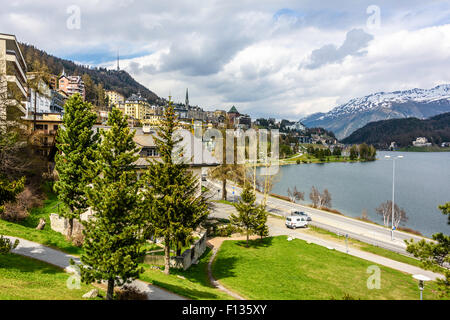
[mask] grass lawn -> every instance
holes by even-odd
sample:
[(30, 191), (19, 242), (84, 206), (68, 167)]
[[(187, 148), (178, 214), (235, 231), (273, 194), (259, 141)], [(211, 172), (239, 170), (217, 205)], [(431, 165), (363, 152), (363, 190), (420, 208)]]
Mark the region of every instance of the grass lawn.
[(93, 286), (82, 284), (80, 289), (75, 289), (71, 290), (67, 288), (66, 282), (70, 275), (59, 268), (43, 262), (33, 259), (13, 254), (0, 255), (0, 300), (81, 300), (83, 294), (94, 288)]
[[(186, 271), (174, 269), (171, 269), (171, 275), (166, 275), (160, 270), (151, 269), (149, 265), (143, 265), (145, 272), (140, 275), (140, 279), (166, 289), (170, 291), (193, 300), (228, 300), (233, 298), (225, 293), (213, 287), (209, 282), (207, 274), (207, 264), (213, 252), (208, 247), (197, 265), (193, 265)], [(184, 279), (177, 276), (179, 276), (186, 278)]]
[[(349, 238), (349, 246), (368, 252), (391, 259), (400, 262), (408, 264), (419, 267), (421, 267), (421, 262), (417, 259), (404, 255), (382, 248), (371, 245), (351, 238)], [(307, 226), (311, 233), (316, 233), (327, 236), (334, 239), (343, 244), (345, 244), (345, 236), (339, 236), (329, 231), (312, 226)]]
[[(366, 269), (375, 263), (332, 250), (313, 244), (307, 244), (304, 240), (295, 239), (289, 242), (285, 236), (264, 239), (262, 243), (258, 240), (251, 241), (251, 248), (245, 248), (245, 241), (224, 241), (213, 264), (213, 276), (224, 285), (250, 299), (271, 299), (278, 300), (311, 299), (342, 299), (346, 294), (355, 299), (419, 299), (418, 283), (413, 280), (412, 276), (380, 265), (381, 275), (381, 289), (367, 289), (368, 274)], [(433, 291), (437, 288), (434, 283), (427, 283), (424, 293), (424, 299), (438, 299), (437, 294)]]
[[(47, 198), (44, 202), (43, 207), (35, 208), (32, 209), (29, 216), (21, 222), (17, 223), (8, 222), (0, 219), (0, 234), (3, 235), (14, 236), (46, 245), (51, 247), (58, 248), (68, 253), (78, 255), (82, 252), (80, 248), (74, 246), (61, 234), (52, 230), (50, 226), (50, 221), (49, 217), (51, 213), (58, 213), (58, 200), (56, 196), (52, 191), (49, 184), (45, 184), (44, 188)], [(35, 229), (39, 222), (40, 218), (44, 218), (46, 220), (46, 224), (43, 230), (37, 230)]]

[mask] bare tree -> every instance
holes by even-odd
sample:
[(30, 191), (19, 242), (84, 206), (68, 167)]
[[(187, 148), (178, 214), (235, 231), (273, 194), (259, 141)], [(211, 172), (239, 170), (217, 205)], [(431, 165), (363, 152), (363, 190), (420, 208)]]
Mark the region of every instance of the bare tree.
[(383, 223), (386, 228), (389, 224), (391, 215), (392, 205), (391, 201), (387, 201), (380, 204), (375, 210), (377, 214), (382, 216), (383, 218)]
[[(379, 207), (375, 209), (376, 213), (382, 216), (383, 216), (383, 220), (384, 226), (389, 227), (392, 217), (392, 201), (388, 200), (390, 201), (383, 202)], [(397, 204), (394, 204), (394, 227), (397, 229), (400, 224), (401, 223), (405, 223), (408, 219), (408, 218), (404, 209), (403, 208), (399, 208)]]
[(404, 209), (402, 208), (400, 208), (396, 205), (394, 205), (394, 210), (395, 214), (393, 219), (395, 228), (397, 229), (399, 227), (400, 223), (404, 223), (407, 222), (408, 218)]
[(329, 189), (324, 189), (323, 194), (320, 195), (320, 207), (323, 208), (331, 208), (331, 202), (332, 198), (330, 192), (327, 190)]
[(321, 196), (319, 191), (318, 190), (315, 186), (312, 186), (311, 191), (309, 195), (310, 199), (312, 202), (314, 207), (318, 207), (318, 204), (319, 206)]
[(304, 192), (301, 192), (297, 190), (296, 186), (295, 185), (292, 191), (289, 187), (288, 190), (288, 197), (289, 197), (291, 202), (302, 201), (304, 200)]

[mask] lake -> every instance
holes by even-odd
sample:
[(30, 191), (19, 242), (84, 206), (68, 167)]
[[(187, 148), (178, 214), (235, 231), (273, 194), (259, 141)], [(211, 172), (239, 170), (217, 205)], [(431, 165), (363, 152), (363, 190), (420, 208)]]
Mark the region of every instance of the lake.
[(378, 161), (359, 163), (337, 163), (289, 165), (280, 167), (280, 175), (271, 192), (282, 195), (287, 195), (287, 188), (296, 186), (299, 191), (305, 192), (305, 203), (310, 203), (309, 196), (312, 185), (318, 187), (321, 193), (325, 187), (330, 191), (332, 198), (332, 207), (350, 217), (361, 217), (364, 208), (372, 221), (382, 224), (382, 217), (377, 215), (375, 210), (381, 203), (392, 199), (392, 160), (385, 160), (384, 155), (398, 156), (403, 155), (402, 159), (395, 160), (395, 203), (405, 210), (409, 219), (403, 226), (419, 231), (424, 235), (430, 237), (433, 233), (442, 232), (450, 235), (450, 227), (447, 223), (447, 219), (437, 207), (442, 204), (450, 201), (450, 152), (377, 152)]

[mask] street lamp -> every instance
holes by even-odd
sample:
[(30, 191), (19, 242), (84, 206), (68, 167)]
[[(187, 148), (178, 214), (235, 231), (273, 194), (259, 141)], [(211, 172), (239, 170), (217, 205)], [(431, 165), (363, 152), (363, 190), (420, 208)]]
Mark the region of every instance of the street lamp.
[(393, 157), (386, 155), (385, 158), (389, 160), (392, 159), (393, 163), (393, 177), (392, 181), (393, 185), (392, 190), (392, 216), (391, 218), (392, 222), (391, 237), (391, 241), (395, 240), (394, 239), (394, 213), (395, 215), (394, 207), (395, 189), (395, 160), (403, 158), (403, 156), (399, 156)]
[(424, 286), (424, 282), (432, 280), (424, 275), (416, 274), (412, 276), (414, 277), (413, 278), (419, 281), (420, 299), (421, 300), (423, 300), (423, 294)]

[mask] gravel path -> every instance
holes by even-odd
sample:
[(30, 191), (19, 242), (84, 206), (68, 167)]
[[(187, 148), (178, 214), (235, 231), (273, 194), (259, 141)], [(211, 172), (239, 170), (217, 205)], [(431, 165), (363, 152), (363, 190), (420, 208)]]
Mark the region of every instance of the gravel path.
[[(14, 241), (18, 238), (19, 242), (18, 248), (12, 250), (13, 253), (43, 261), (61, 268), (70, 273), (74, 272), (73, 268), (70, 264), (70, 260), (73, 259), (78, 265), (80, 262), (79, 258), (55, 249), (50, 248), (41, 244), (19, 238), (8, 236), (5, 237)], [(149, 300), (185, 300), (187, 299), (178, 295), (142, 281), (140, 280), (134, 280), (129, 286), (134, 287), (146, 293)]]

